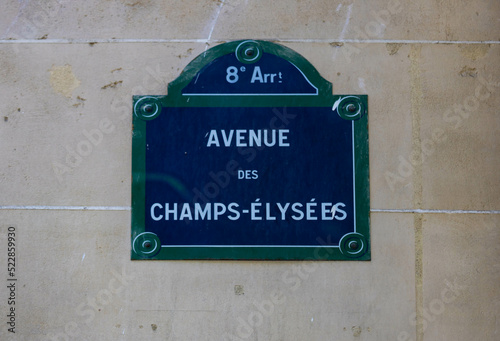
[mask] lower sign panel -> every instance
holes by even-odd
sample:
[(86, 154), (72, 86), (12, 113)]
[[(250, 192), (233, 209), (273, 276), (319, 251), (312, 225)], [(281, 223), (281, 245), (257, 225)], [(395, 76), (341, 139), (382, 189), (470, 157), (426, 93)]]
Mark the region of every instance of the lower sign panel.
[(133, 259), (324, 259), (369, 260), (369, 212), (367, 115), (362, 115), (355, 120), (345, 119), (330, 107), (163, 107), (154, 118), (146, 120), (134, 120), (133, 205)]

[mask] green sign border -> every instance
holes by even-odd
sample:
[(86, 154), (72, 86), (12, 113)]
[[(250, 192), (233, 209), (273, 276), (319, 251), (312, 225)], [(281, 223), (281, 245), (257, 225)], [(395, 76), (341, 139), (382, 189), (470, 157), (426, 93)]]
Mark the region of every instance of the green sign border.
[[(332, 95), (332, 84), (320, 76), (317, 70), (303, 57), (288, 47), (265, 41), (241, 40), (222, 44), (214, 47), (201, 54), (188, 64), (178, 78), (169, 84), (167, 96), (133, 96), (132, 172), (132, 226), (131, 237), (132, 245), (131, 260), (185, 260), (190, 259), (205, 260), (209, 259), (230, 260), (348, 260), (365, 261), (371, 259), (370, 244), (369, 167), (368, 132), (368, 110), (367, 95)], [(161, 247), (161, 242), (154, 233), (145, 232), (145, 194), (146, 172), (145, 164), (146, 138), (146, 122), (155, 118), (161, 113), (161, 109), (170, 107), (330, 107), (343, 118), (353, 121), (355, 166), (355, 206), (356, 232), (346, 234), (335, 247), (327, 245), (328, 241), (319, 241), (319, 246), (303, 247), (276, 247), (272, 246), (252, 247), (233, 246), (221, 247), (179, 247), (173, 246)], [(251, 55), (263, 52), (273, 54), (287, 60), (301, 70), (308, 80), (318, 88), (318, 95), (296, 95), (292, 96), (272, 95), (267, 96), (251, 95), (185, 96), (180, 93), (201, 69), (216, 59), (224, 55), (236, 52), (238, 60), (247, 64), (254, 62), (241, 53), (242, 48), (253, 51)]]

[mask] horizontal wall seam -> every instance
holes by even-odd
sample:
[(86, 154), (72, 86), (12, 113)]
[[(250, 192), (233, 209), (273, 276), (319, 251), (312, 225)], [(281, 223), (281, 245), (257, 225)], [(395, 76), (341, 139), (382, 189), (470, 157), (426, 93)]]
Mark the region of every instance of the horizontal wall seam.
[[(187, 39), (22, 39), (18, 40), (10, 39), (0, 40), (0, 44), (83, 44), (106, 43), (207, 43), (221, 43), (229, 41), (227, 40)], [(379, 39), (366, 40), (354, 39), (339, 39), (335, 40), (327, 39), (286, 39), (260, 38), (260, 40), (264, 40), (281, 43), (361, 43), (370, 44), (391, 43), (414, 44), (500, 44), (500, 41), (491, 40), (485, 41), (457, 41), (435, 40), (401, 40)]]
[(330, 40), (326, 40), (306, 39), (302, 40), (296, 39), (279, 39), (278, 42), (299, 42), (322, 43), (373, 43), (377, 44), (384, 43), (392, 43), (415, 44), (500, 44), (500, 41), (457, 41), (435, 40), (401, 40), (393, 39), (395, 40), (387, 39), (369, 39), (365, 40), (361, 39), (350, 39)]
[[(131, 211), (131, 206), (56, 206), (34, 205), (6, 205), (0, 206), (0, 210), (77, 210), (100, 211)], [(369, 211), (376, 213), (419, 213), (442, 214), (442, 213), (449, 214), (500, 214), (500, 210), (443, 210), (421, 209), (372, 209)]]
[(422, 209), (372, 209), (369, 211), (379, 213), (377, 212), (386, 213), (421, 213), (442, 214), (442, 213), (449, 214), (500, 214), (500, 210), (444, 210)]
[(13, 206), (0, 206), (0, 210), (77, 210), (100, 211), (130, 211), (132, 207), (128, 206), (47, 206), (39, 205), (41, 206), (31, 205), (25, 206), (21, 205), (17, 206), (11, 205)]

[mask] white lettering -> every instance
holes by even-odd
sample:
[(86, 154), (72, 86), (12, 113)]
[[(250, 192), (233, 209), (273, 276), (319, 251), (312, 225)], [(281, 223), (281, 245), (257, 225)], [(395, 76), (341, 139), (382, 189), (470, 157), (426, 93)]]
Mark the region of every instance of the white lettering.
[(221, 132), (224, 143), (224, 144), (226, 147), (230, 146), (232, 138), (234, 131), (232, 130), (229, 131), (229, 133), (228, 137), (223, 129)]
[[(329, 221), (336, 220), (341, 221), (347, 219), (347, 213), (345, 209), (346, 205), (340, 201), (333, 205), (331, 202), (317, 202), (314, 198), (305, 203), (296, 202), (292, 203), (263, 203), (259, 197), (252, 202), (246, 208), (240, 209), (240, 204), (233, 202), (227, 204), (219, 202), (202, 204), (200, 203), (153, 203), (150, 207), (149, 213), (152, 220), (157, 221), (166, 220), (164, 221), (201, 220), (223, 220), (227, 219), (234, 221), (247, 217), (251, 220), (257, 220), (274, 221), (278, 220), (285, 221), (291, 219), (296, 221), (305, 220), (318, 220)], [(241, 171), (245, 173), (245, 178), (249, 179), (251, 172), (257, 171)]]
[(181, 213), (179, 219), (179, 220), (183, 220), (186, 219), (190, 220), (194, 219), (192, 217), (191, 209), (188, 203), (184, 203), (182, 207)]
[(250, 130), (249, 133), (249, 145), (250, 147), (254, 146), (254, 143), (256, 146), (260, 146), (261, 144), (261, 130)]
[(170, 214), (174, 215), (172, 220), (177, 220), (177, 203), (173, 203), (173, 208), (171, 209), (169, 209), (169, 203), (166, 203), (165, 206), (165, 220), (170, 220), (169, 217)]
[[(334, 218), (334, 214), (330, 213), (332, 212), (332, 210), (327, 208), (327, 206), (332, 206), (332, 203), (322, 203), (321, 208), (322, 206), (321, 212), (322, 210), (322, 220), (333, 220)], [(329, 213), (331, 214), (326, 214)]]
[(271, 208), (270, 207), (270, 203), (266, 203), (266, 220), (276, 220), (276, 217), (270, 215)]
[(286, 217), (285, 216), (287, 209), (289, 205), (289, 203), (287, 203), (283, 206), (282, 207), (280, 203), (276, 203), (277, 206), (281, 213), (281, 219), (284, 220), (285, 220)]
[(251, 203), (251, 220), (262, 220), (262, 217), (258, 217), (257, 215), (260, 211), (260, 206), (262, 206), (262, 203), (258, 202), (260, 199), (256, 199), (256, 202)]
[(218, 220), (218, 217), (226, 212), (226, 206), (222, 203), (214, 203), (214, 220)]
[(201, 206), (201, 204), (199, 203), (195, 203), (195, 220), (199, 220), (201, 217), (201, 220), (205, 220), (205, 216), (207, 220), (211, 220), (211, 212), (210, 207), (211, 209), (211, 204), (209, 203), (206, 204), (204, 209), (202, 211)]
[(313, 217), (312, 214), (316, 213), (315, 212), (314, 206), (315, 208), (317, 205), (317, 203), (313, 201), (315, 201), (315, 199), (311, 199), (311, 202), (310, 202), (306, 204), (307, 220), (317, 220), (317, 217)]
[(337, 203), (332, 209), (332, 213), (335, 210), (337, 212), (341, 214), (342, 214), (342, 216), (338, 216), (334, 213), (332, 214), (336, 220), (342, 220), (346, 219), (347, 215), (347, 213), (343, 210), (338, 208), (339, 206), (343, 207), (347, 206), (345, 204), (340, 202), (341, 203)]
[(264, 81), (261, 70), (259, 66), (256, 66), (254, 69), (251, 80), (251, 83), (255, 83), (253, 82), (258, 81), (262, 83), (264, 82)]
[(230, 203), (227, 208), (228, 211), (234, 214), (234, 216), (228, 215), (228, 219), (233, 220), (238, 220), (240, 217), (240, 212), (237, 210), (233, 208), (235, 208), (239, 207), (239, 204), (235, 203)]
[(210, 147), (211, 145), (212, 144), (216, 144), (214, 145), (218, 147), (220, 146), (216, 130), (211, 130), (210, 133), (207, 144), (207, 147)]
[[(245, 136), (243, 134), (247, 131), (239, 129), (237, 130), (236, 131), (236, 146), (239, 147), (245, 147), (248, 145), (244, 141)], [(228, 146), (227, 144), (226, 147)]]
[(233, 146), (240, 147), (260, 147), (264, 146), (271, 147), (276, 145), (280, 147), (289, 147), (291, 143), (287, 142), (289, 131), (288, 129), (254, 130), (238, 129), (234, 130), (210, 130), (208, 136), (207, 147), (213, 147), (211, 146), (219, 147), (221, 146), (220, 142), (219, 133), (221, 135), (224, 147), (229, 147)]
[(279, 146), (287, 147), (290, 146), (289, 143), (285, 142), (286, 138), (287, 140), (287, 135), (286, 137), (285, 133), (289, 133), (289, 130), (287, 129), (281, 129), (277, 132), (279, 132)]
[(265, 130), (264, 133), (264, 142), (267, 147), (275, 146), (276, 140), (275, 130), (272, 130), (272, 137), (271, 142), (269, 141), (268, 130)]
[(162, 207), (162, 205), (158, 203), (156, 203), (152, 205), (150, 211), (152, 220), (158, 221), (162, 219), (163, 217), (163, 215), (156, 216), (154, 213), (155, 208), (157, 207), (161, 209)]
[(295, 220), (302, 220), (304, 216), (304, 213), (298, 209), (296, 208), (298, 207), (302, 207), (304, 206), (300, 203), (296, 203), (292, 204), (292, 211), (299, 214), (298, 216), (294, 215), (292, 215), (292, 218)]

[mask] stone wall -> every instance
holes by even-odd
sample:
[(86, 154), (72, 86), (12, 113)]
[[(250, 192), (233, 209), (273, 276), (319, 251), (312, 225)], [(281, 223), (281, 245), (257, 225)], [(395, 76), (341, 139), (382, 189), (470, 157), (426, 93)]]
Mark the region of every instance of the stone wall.
[[(500, 285), (500, 148), (500, 67), (500, 5), (499, 1), (407, 0), (376, 1), (148, 0), (70, 1), (66, 0), (3, 2), (0, 23), (0, 249), (0, 340), (453, 340), (499, 340)], [(130, 261), (131, 145), (132, 95), (161, 95), (194, 57), (219, 43), (246, 38), (268, 40), (290, 47), (307, 58), (332, 85), (335, 94), (367, 94), (369, 99), (371, 222), (371, 262), (231, 261)], [(9, 237), (15, 237), (15, 274), (8, 272)]]

